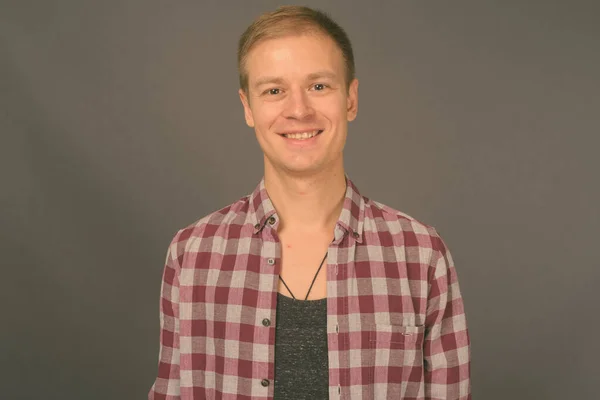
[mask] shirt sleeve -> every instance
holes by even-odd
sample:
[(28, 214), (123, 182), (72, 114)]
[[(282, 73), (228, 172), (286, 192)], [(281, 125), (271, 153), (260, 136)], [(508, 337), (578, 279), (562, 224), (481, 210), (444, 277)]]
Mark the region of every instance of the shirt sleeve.
[(180, 371), (179, 332), (179, 277), (180, 269), (176, 249), (176, 240), (174, 240), (168, 250), (162, 277), (159, 313), (160, 325), (160, 340), (158, 368), (158, 374), (148, 394), (148, 400), (171, 400), (180, 399)]
[(446, 245), (437, 233), (432, 237), (433, 243), (433, 253), (429, 273), (429, 290), (427, 303), (426, 330), (424, 345), (425, 377), (425, 398), (429, 400), (471, 400), (470, 365), (470, 340), (466, 322), (463, 300), (460, 292), (457, 275), (451, 254)]

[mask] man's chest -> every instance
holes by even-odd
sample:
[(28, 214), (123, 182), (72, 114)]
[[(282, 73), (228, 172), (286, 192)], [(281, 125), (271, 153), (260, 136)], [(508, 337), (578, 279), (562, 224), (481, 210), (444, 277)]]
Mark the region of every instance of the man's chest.
[(279, 282), (278, 291), (287, 296), (294, 296), (299, 299), (304, 300), (308, 294), (308, 300), (320, 299), (327, 296), (327, 271), (328, 267), (327, 256), (331, 239), (328, 235), (315, 235), (311, 237), (304, 235), (280, 235), (281, 255), (281, 267), (279, 271), (280, 278)]
[(308, 299), (328, 298), (328, 313), (339, 317), (360, 315), (360, 321), (351, 322), (369, 321), (386, 324), (413, 324), (422, 320), (426, 306), (428, 267), (423, 261), (431, 257), (424, 251), (407, 251), (404, 246), (386, 250), (379, 245), (364, 243), (358, 246), (348, 238), (336, 243), (329, 235), (315, 235), (313, 239), (291, 235), (266, 235), (262, 238), (222, 241), (199, 241), (184, 254), (179, 279), (180, 309), (182, 319), (214, 321), (219, 324), (233, 322), (262, 325), (262, 319), (275, 319), (276, 291), (291, 297), (280, 278), (286, 283), (295, 297), (303, 300), (312, 284)]

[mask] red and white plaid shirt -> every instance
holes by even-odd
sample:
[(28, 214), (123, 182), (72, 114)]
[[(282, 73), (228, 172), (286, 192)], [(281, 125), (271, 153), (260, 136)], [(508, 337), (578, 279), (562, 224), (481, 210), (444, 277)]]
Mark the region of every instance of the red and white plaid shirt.
[[(330, 399), (470, 399), (470, 341), (456, 272), (450, 252), (434, 228), (424, 224), (405, 214), (362, 196), (346, 174), (347, 189), (342, 209), (327, 256), (327, 322)], [(148, 399), (273, 399), (276, 304), (282, 248), (277, 236), (279, 217), (264, 187), (264, 176), (253, 193), (177, 232), (168, 250), (161, 288), (160, 317), (160, 341), (158, 375), (148, 395)]]

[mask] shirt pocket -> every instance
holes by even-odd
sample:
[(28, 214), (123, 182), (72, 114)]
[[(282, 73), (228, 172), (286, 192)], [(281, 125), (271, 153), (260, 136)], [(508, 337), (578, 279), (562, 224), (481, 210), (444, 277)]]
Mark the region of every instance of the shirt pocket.
[(410, 326), (374, 324), (369, 333), (369, 352), (370, 356), (369, 371), (369, 381), (373, 386), (375, 398), (415, 398), (421, 393), (424, 378), (423, 369), (423, 344), (425, 332), (425, 325)]

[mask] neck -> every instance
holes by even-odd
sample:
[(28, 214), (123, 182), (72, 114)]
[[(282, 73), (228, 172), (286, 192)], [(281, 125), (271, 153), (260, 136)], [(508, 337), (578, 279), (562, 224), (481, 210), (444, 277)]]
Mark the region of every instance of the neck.
[(324, 170), (314, 174), (302, 176), (291, 176), (287, 173), (283, 173), (266, 167), (265, 172), (265, 188), (280, 218), (280, 224), (278, 231), (291, 229), (299, 233), (332, 232), (342, 210), (346, 189), (345, 173), (342, 167), (335, 170)]

